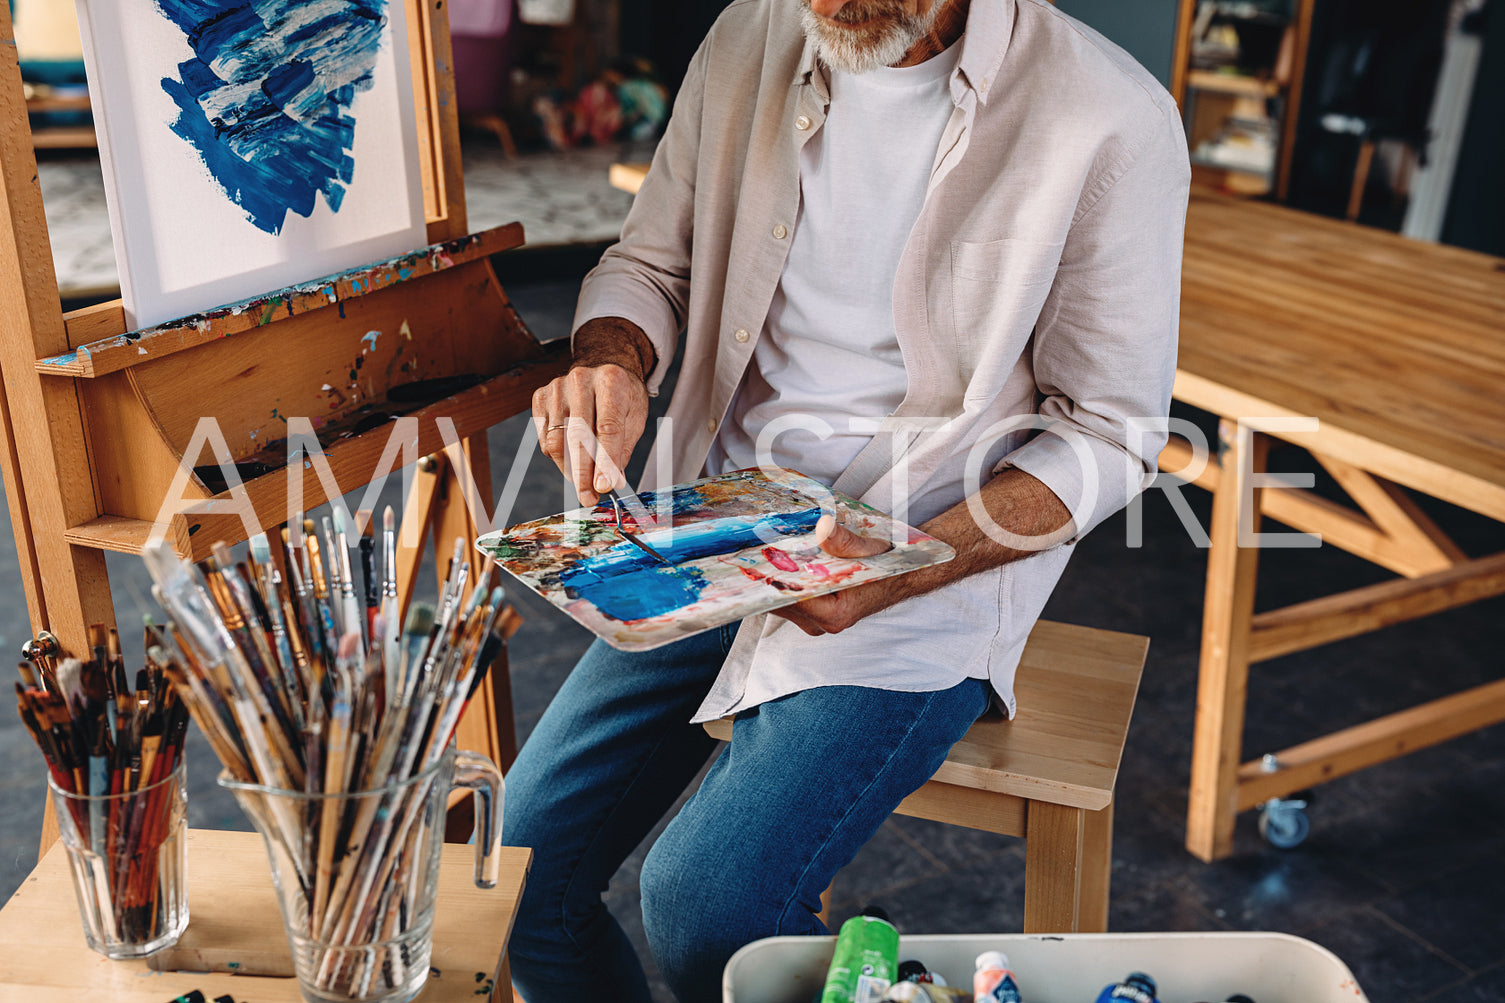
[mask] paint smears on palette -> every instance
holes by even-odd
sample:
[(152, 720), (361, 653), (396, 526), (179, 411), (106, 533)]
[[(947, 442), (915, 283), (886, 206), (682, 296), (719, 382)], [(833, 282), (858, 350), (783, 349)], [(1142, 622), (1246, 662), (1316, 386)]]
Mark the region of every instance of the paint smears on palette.
[[(796, 472), (771, 469), (738, 471), (640, 495), (655, 524), (639, 527), (626, 518), (627, 527), (669, 563), (662, 565), (619, 533), (610, 501), (484, 535), (476, 544), (519, 580), (613, 646), (623, 650), (648, 650), (717, 626), (823, 594), (950, 560), (955, 553), (948, 545)], [(842, 524), (859, 533), (895, 542), (888, 552), (860, 559), (834, 558), (820, 550), (814, 540), (815, 524), (824, 512), (839, 513)]]

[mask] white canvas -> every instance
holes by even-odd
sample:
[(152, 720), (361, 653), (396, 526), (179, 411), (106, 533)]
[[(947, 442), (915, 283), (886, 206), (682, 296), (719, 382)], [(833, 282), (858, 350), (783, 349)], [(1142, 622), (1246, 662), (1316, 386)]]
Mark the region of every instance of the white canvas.
[[(403, 0), (77, 0), (125, 312), (131, 328), (147, 327), (410, 250), (427, 243)], [(194, 43), (170, 14), (196, 25)], [(333, 149), (351, 158), (342, 180)], [(345, 129), (338, 119), (354, 120), (347, 142), (334, 141)], [(206, 9), (221, 15), (200, 23)]]

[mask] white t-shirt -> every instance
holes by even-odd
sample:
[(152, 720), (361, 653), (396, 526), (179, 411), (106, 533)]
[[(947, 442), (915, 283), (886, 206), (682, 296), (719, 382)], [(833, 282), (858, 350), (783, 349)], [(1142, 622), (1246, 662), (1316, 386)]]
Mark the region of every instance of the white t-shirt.
[(912, 67), (887, 67), (860, 74), (830, 72), (830, 104), (823, 128), (808, 140), (801, 151), (801, 203), (787, 260), (749, 367), (707, 459), (706, 470), (713, 474), (757, 465), (760, 433), (772, 452), (763, 458), (831, 485), (871, 438), (872, 432), (852, 429), (852, 418), (883, 419), (901, 403), (907, 391), (906, 372), (893, 321), (893, 284), (899, 260), (923, 203), (937, 147), (954, 105), (948, 84), (961, 46), (955, 43), (943, 53)]

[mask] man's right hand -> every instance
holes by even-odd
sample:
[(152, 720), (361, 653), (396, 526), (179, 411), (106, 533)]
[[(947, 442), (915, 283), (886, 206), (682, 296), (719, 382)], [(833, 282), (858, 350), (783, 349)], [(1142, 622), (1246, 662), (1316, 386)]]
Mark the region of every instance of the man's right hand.
[(543, 453), (553, 460), (575, 488), (581, 505), (593, 506), (602, 494), (625, 483), (623, 470), (646, 425), (648, 409), (647, 379), (657, 356), (646, 335), (634, 324), (621, 318), (597, 318), (583, 324), (573, 338), (573, 363), (570, 371), (534, 393), (532, 411)]

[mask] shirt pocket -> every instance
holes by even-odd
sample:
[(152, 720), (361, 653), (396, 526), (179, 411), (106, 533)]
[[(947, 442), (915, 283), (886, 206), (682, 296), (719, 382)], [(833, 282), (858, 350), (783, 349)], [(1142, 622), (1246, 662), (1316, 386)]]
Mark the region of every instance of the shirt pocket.
[(1062, 245), (1021, 238), (1006, 238), (987, 242), (951, 241), (951, 296), (952, 318), (964, 379), (969, 380), (979, 368), (994, 369), (1000, 366), (1009, 372), (1029, 338), (1052, 285), (1060, 258)]

